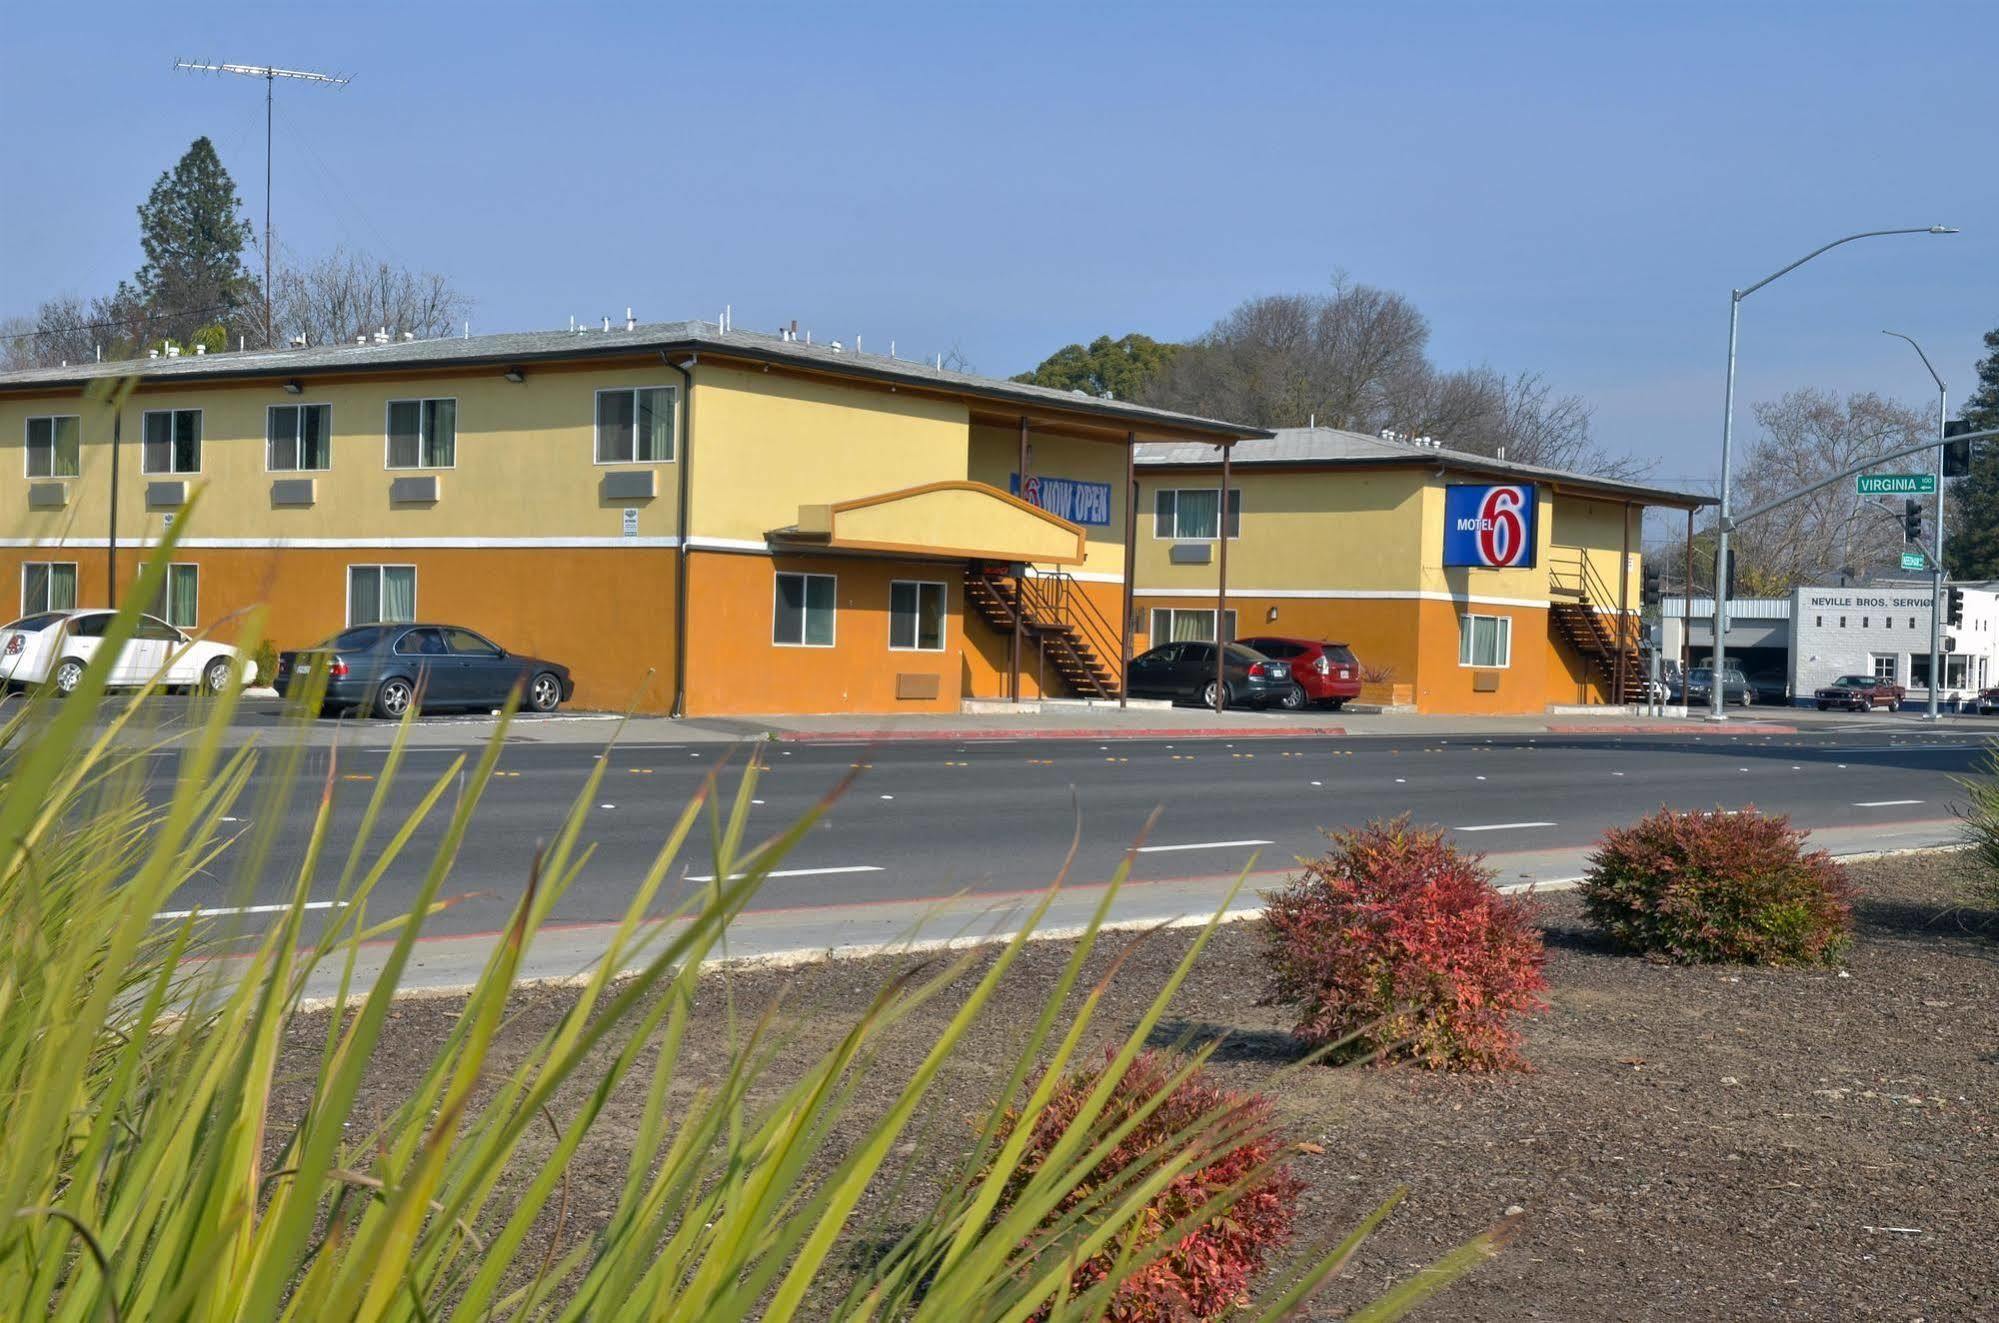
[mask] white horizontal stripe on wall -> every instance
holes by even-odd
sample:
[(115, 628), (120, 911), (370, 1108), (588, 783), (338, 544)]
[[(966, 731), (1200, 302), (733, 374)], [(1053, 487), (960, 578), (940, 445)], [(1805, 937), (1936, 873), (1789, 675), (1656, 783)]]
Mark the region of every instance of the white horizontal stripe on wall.
[[(1324, 600), (1417, 600), (1546, 609), (1550, 604), (1547, 600), (1459, 594), (1424, 590), (1306, 590), (1290, 589), (1270, 590), (1229, 585), (1229, 598), (1253, 598)], [(1183, 598), (1198, 602), (1212, 602), (1217, 594), (1213, 590), (1156, 588), (1136, 588), (1133, 595), (1144, 598)]]

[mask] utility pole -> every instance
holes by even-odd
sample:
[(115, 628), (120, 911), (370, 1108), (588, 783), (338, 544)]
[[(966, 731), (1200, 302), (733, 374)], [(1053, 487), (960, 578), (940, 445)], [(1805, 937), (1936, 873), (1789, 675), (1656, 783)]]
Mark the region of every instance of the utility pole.
[(1900, 332), (1882, 331), (1887, 335), (1904, 340), (1915, 349), (1938, 388), (1937, 447), (1935, 458), (1936, 504), (1933, 534), (1932, 575), (1932, 597), (1928, 699), (1926, 705), (1926, 719), (1936, 721), (1940, 718), (1939, 693), (1943, 678), (1939, 670), (1944, 664), (1941, 645), (1942, 615), (1944, 608), (1944, 591), (1945, 449), (1947, 414), (1947, 388), (1920, 345), (1911, 337)]
[(223, 63), (205, 63), (176, 60), (174, 68), (185, 71), (219, 73), (261, 78), (266, 82), (266, 176), (264, 230), (264, 316), (265, 348), (271, 348), (273, 341), (272, 183), (272, 130), (275, 81), (280, 78), (292, 79), (327, 88), (344, 87), (352, 77), (276, 67)]

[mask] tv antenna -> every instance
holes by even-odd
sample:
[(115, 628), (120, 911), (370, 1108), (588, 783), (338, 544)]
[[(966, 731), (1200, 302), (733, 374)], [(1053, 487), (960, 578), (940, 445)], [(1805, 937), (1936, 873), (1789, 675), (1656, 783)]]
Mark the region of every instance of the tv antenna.
[(339, 88), (351, 82), (350, 76), (256, 65), (193, 62), (177, 59), (174, 66), (177, 70), (238, 75), (263, 79), (266, 83), (266, 187), (264, 229), (264, 255), (265, 347), (269, 348), (273, 341), (272, 236), (272, 121), (274, 86), (278, 78), (289, 79), (328, 88)]

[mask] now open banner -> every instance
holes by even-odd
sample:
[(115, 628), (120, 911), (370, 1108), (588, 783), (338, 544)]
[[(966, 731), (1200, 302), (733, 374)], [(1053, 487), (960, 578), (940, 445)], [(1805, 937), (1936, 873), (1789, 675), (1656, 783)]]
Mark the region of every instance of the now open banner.
[(1535, 563), (1535, 492), (1532, 484), (1452, 485), (1445, 487), (1445, 533), (1442, 565), (1505, 568), (1531, 568)]

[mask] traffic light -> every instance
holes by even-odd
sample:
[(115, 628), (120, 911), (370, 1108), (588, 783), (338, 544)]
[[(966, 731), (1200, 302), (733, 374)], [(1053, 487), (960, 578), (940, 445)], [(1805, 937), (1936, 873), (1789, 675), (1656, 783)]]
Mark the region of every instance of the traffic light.
[(1953, 440), (1953, 438), (1975, 430), (1970, 422), (1965, 420), (1946, 421), (1944, 428), (1945, 443), (1943, 447), (1943, 474), (1946, 478), (1966, 476), (1970, 471), (1972, 454), (1972, 442), (1968, 440)]
[(1923, 506), (1917, 499), (1905, 498), (1905, 506), (1903, 520), (1906, 542), (1920, 543), (1923, 535)]
[(1732, 547), (1727, 554), (1722, 573), (1717, 576), (1723, 598), (1729, 600), (1735, 599), (1736, 594), (1738, 554)]
[(1964, 594), (1963, 589), (1952, 587), (1947, 589), (1947, 606), (1946, 623), (1952, 627), (1960, 627), (1963, 622)]
[(1641, 605), (1648, 608), (1658, 604), (1663, 595), (1661, 570), (1656, 564), (1646, 564), (1643, 568), (1641, 595)]

